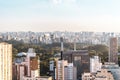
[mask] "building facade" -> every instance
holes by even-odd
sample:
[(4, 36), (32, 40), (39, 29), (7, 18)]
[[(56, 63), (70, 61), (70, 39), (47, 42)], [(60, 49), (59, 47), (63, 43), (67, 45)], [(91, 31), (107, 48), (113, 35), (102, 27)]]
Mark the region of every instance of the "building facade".
[(92, 73), (96, 73), (96, 72), (101, 70), (101, 68), (102, 64), (100, 59), (99, 56), (92, 56), (94, 57), (90, 58), (90, 72)]
[(111, 72), (106, 69), (101, 69), (101, 71), (98, 71), (95, 76), (95, 79), (93, 80), (117, 80), (115, 79), (114, 78)]
[(95, 78), (95, 76), (93, 74), (89, 73), (83, 73), (82, 76), (82, 80), (94, 80)]
[(90, 58), (87, 50), (77, 50), (73, 51), (75, 50), (71, 50), (69, 51), (63, 52), (63, 59), (68, 61), (69, 63), (73, 63), (74, 65), (77, 69), (77, 78), (81, 77), (81, 74), (84, 72), (90, 72)]
[(76, 76), (77, 72), (76, 67), (74, 67), (73, 63), (68, 63), (68, 61), (66, 60), (58, 60), (57, 62), (56, 60), (56, 64), (55, 75), (55, 80), (77, 80), (77, 74)]
[(27, 53), (22, 52), (17, 54), (17, 55), (14, 66), (16, 67), (14, 67), (15, 71), (13, 72), (17, 72), (13, 74), (16, 74), (14, 78), (14, 80), (52, 80), (52, 77), (44, 77), (42, 76), (41, 78), (40, 73), (40, 63), (39, 59), (40, 61), (39, 56), (38, 58), (34, 50), (34, 49), (30, 48), (29, 49)]
[(120, 68), (118, 64), (112, 63), (105, 63), (102, 67), (102, 69), (106, 69), (111, 72), (115, 80), (120, 80)]
[(64, 67), (68, 65), (68, 62), (63, 60), (57, 60), (56, 63), (56, 71), (55, 76), (56, 74), (56, 80), (64, 80)]
[(0, 65), (1, 63), (0, 68), (0, 80), (12, 80), (12, 45), (7, 43), (3, 43), (5, 42), (1, 43), (0, 44)]
[(118, 45), (117, 38), (115, 37), (111, 38), (110, 39), (109, 52), (109, 62), (119, 63), (118, 62)]
[(69, 65), (65, 66), (64, 71), (65, 72), (64, 76), (64, 80), (77, 80), (77, 72), (76, 67), (74, 67), (73, 63), (69, 63), (67, 64)]

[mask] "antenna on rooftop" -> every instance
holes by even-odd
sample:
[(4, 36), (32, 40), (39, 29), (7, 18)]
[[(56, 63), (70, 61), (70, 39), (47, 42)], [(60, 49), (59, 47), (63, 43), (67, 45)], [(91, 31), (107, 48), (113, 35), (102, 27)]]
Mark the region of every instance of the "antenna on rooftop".
[(76, 39), (74, 39), (74, 51), (76, 51)]
[(61, 61), (63, 58), (63, 37), (60, 38), (61, 46)]

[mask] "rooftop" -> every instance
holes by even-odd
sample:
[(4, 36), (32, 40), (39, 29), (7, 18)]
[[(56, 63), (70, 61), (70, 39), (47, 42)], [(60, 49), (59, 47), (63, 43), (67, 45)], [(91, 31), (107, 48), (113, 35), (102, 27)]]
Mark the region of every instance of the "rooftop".
[(73, 51), (75, 50), (70, 50), (62, 53), (65, 54), (79, 54), (84, 55), (88, 55), (88, 50), (79, 50)]

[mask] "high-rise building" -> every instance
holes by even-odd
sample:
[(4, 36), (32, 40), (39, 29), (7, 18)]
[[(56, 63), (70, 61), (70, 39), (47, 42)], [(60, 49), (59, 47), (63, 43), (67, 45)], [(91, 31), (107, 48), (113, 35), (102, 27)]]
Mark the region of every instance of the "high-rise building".
[(81, 78), (81, 74), (84, 72), (90, 72), (90, 58), (88, 52), (88, 50), (72, 50), (64, 52), (63, 53), (63, 59), (68, 61), (68, 63), (73, 63), (74, 65), (77, 69), (77, 78)]
[(77, 72), (76, 67), (72, 64), (74, 63), (69, 63), (67, 64), (69, 65), (65, 66), (64, 71), (65, 72), (64, 76), (64, 80), (77, 80)]
[(94, 57), (90, 58), (90, 72), (92, 73), (96, 73), (96, 72), (101, 70), (101, 68), (102, 64), (100, 59), (99, 56), (92, 56)]
[(118, 57), (117, 53), (118, 55), (118, 51), (117, 38), (115, 37), (111, 38), (110, 39), (109, 52), (109, 62), (119, 63), (118, 62)]
[(0, 43), (0, 80), (12, 80), (12, 45), (4, 42), (2, 43)]
[(72, 64), (74, 63), (68, 63), (68, 61), (66, 60), (56, 60), (56, 64), (55, 75), (55, 80), (77, 80), (77, 74), (76, 76), (77, 72), (76, 67)]
[(56, 74), (56, 80), (65, 80), (64, 77), (64, 69), (66, 65), (67, 67), (68, 63), (66, 60), (57, 60), (56, 63), (56, 71), (55, 76)]

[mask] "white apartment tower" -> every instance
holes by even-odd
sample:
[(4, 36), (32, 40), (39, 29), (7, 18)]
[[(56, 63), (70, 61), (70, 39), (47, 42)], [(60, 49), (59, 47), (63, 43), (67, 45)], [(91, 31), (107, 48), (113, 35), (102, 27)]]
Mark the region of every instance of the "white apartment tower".
[(90, 72), (92, 73), (96, 73), (96, 72), (101, 70), (101, 68), (102, 64), (100, 59), (99, 56), (92, 56), (94, 57), (90, 58)]
[(13, 45), (3, 42), (1, 43), (0, 44), (0, 80), (12, 80), (12, 46)]

